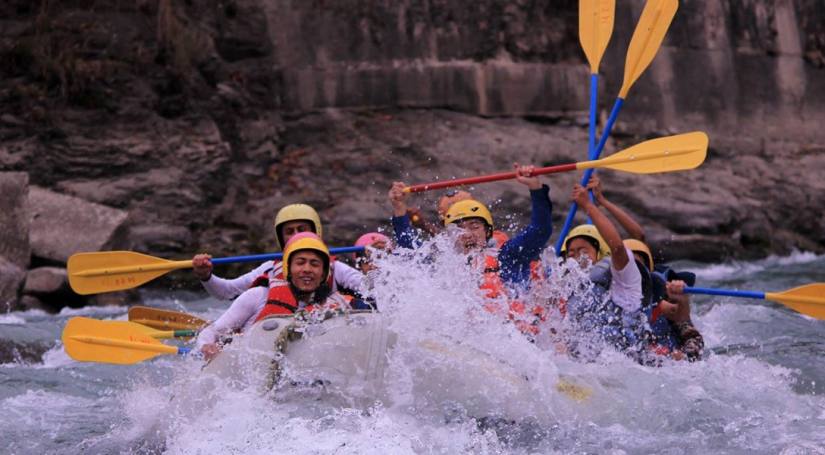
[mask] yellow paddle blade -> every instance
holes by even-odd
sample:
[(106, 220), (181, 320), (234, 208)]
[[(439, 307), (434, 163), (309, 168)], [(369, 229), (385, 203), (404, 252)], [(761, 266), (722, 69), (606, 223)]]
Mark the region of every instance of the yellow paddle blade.
[(593, 391), (587, 387), (578, 385), (568, 379), (560, 377), (559, 381), (556, 384), (556, 390), (568, 397), (578, 402), (586, 402), (593, 395)]
[(67, 264), (67, 270), (70, 285), (75, 292), (82, 295), (110, 292), (134, 288), (165, 274), (171, 270), (192, 267), (191, 260), (183, 261), (171, 261), (139, 253), (128, 251), (112, 251), (108, 252), (77, 253), (71, 256)]
[(613, 31), (615, 12), (615, 0), (579, 0), (579, 40), (591, 68), (591, 74), (597, 74), (600, 63)]
[(795, 288), (779, 293), (765, 293), (765, 299), (773, 301), (784, 305), (798, 312), (820, 320), (825, 320), (825, 283), (816, 283)]
[(161, 354), (177, 354), (178, 348), (166, 345), (139, 329), (135, 329), (130, 323), (123, 321), (101, 321), (89, 318), (77, 317), (69, 320), (63, 331), (62, 339), (65, 351), (72, 358), (78, 361), (89, 362), (97, 362), (117, 364), (134, 364), (154, 357)]
[(604, 168), (640, 174), (662, 173), (693, 169), (702, 164), (706, 158), (708, 143), (708, 136), (703, 132), (694, 132), (650, 140), (649, 140), (614, 154), (604, 159), (577, 163), (577, 169), (598, 168)]
[(634, 83), (649, 65), (658, 51), (670, 25), (678, 7), (678, 0), (648, 0), (641, 15), (630, 42), (626, 58), (623, 84), (618, 97), (624, 99)]
[(185, 313), (142, 306), (134, 306), (129, 309), (128, 313), (129, 321), (147, 326), (154, 329), (163, 330), (198, 330), (207, 325), (208, 321), (202, 319), (196, 316)]

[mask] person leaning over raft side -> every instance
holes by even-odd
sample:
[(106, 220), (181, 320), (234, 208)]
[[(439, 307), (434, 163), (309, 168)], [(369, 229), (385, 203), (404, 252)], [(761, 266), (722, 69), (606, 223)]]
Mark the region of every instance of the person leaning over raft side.
[(571, 296), (566, 303), (567, 317), (571, 319), (581, 331), (599, 335), (604, 341), (620, 350), (633, 354), (640, 350), (640, 342), (645, 319), (642, 310), (643, 296), (643, 276), (630, 250), (626, 248), (615, 226), (599, 208), (589, 200), (587, 189), (576, 183), (571, 196), (592, 221), (594, 225), (581, 225), (572, 230), (563, 243), (562, 251), (566, 258), (575, 259), (582, 268), (589, 268), (590, 278), (594, 285), (592, 294)]
[[(498, 249), (493, 238), (493, 219), (487, 207), (475, 200), (465, 200), (454, 203), (445, 214), (445, 225), (456, 224), (461, 230), (456, 245), (458, 251), (468, 256), (468, 262), (482, 274), (480, 286), (489, 300), (508, 296), (514, 286), (527, 287), (531, 276), (531, 262), (537, 259), (552, 234), (551, 216), (552, 206), (549, 196), (549, 186), (541, 184), (537, 178), (531, 176), (533, 166), (516, 166), (517, 181), (529, 188), (532, 207), (531, 221), (528, 226)], [(395, 182), (388, 194), (393, 210), (393, 221), (396, 243), (401, 248), (415, 248), (420, 242), (412, 228), (406, 212), (406, 196), (404, 183)], [(510, 317), (514, 317), (513, 312), (523, 313), (523, 309), (514, 308), (515, 301), (509, 304)]]
[(258, 321), (269, 315), (287, 315), (302, 312), (355, 309), (369, 309), (361, 301), (348, 299), (328, 286), (327, 280), (334, 262), (331, 258), (327, 247), (318, 236), (312, 233), (302, 233), (292, 237), (284, 250), (283, 269), (286, 280), (274, 280), (274, 282), (261, 282), (241, 294), (224, 314), (213, 323), (202, 330), (197, 338), (196, 347), (208, 361), (220, 351), (219, 338), (228, 335), (238, 330), (244, 331)]
[(607, 210), (629, 234), (631, 238), (624, 241), (625, 245), (632, 251), (634, 256), (647, 270), (651, 275), (650, 285), (653, 289), (643, 290), (643, 295), (652, 294), (649, 304), (643, 306), (650, 326), (647, 336), (650, 349), (657, 354), (669, 356), (677, 360), (687, 357), (689, 361), (699, 360), (704, 345), (702, 337), (698, 330), (694, 327), (690, 318), (689, 297), (682, 293), (672, 294), (666, 290), (671, 288), (671, 282), (678, 281), (684, 287), (683, 279), (691, 285), (695, 284), (695, 275), (689, 272), (676, 272), (666, 266), (654, 264), (652, 252), (644, 242), (645, 234), (641, 225), (628, 213), (605, 197), (600, 179), (594, 174), (586, 187), (593, 192), (596, 202)]
[[(223, 300), (232, 300), (248, 289), (259, 278), (264, 275), (277, 279), (283, 279), (281, 261), (267, 261), (251, 271), (239, 277), (232, 279), (225, 279), (212, 274), (211, 256), (207, 254), (198, 254), (193, 259), (193, 270), (203, 286), (212, 297)], [(294, 235), (303, 232), (313, 232), (323, 238), (322, 224), (317, 212), (307, 204), (292, 204), (284, 207), (277, 213), (274, 223), (277, 245), (282, 249)], [(362, 274), (353, 268), (339, 261), (334, 261), (329, 283), (332, 290), (336, 290), (340, 288), (351, 291), (357, 290), (361, 286)]]

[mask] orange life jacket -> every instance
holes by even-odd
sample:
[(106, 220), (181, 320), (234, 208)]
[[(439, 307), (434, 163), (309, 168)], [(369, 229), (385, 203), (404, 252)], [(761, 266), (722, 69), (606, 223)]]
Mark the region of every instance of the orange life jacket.
[[(299, 308), (299, 304), (293, 293), (289, 283), (284, 282), (280, 284), (269, 288), (266, 304), (256, 317), (255, 322), (259, 321), (270, 315), (288, 315), (295, 314)], [(347, 298), (335, 292), (330, 294), (322, 305), (307, 305), (301, 310), (310, 313), (320, 308), (327, 310), (335, 310), (348, 305), (352, 298)]]
[[(496, 257), (491, 255), (486, 255), (484, 259), (484, 269), (482, 282), (479, 287), (483, 290), (487, 291), (485, 295), (487, 300), (484, 304), (484, 309), (489, 312), (494, 314), (503, 312), (499, 301), (493, 300), (507, 295), (506, 288), (499, 274), (500, 268), (499, 263)], [(515, 323), (518, 329), (524, 333), (534, 335), (538, 334), (538, 328), (536, 324), (527, 320), (526, 314), (532, 314), (532, 320), (536, 322), (545, 320), (544, 309), (538, 305), (533, 305), (529, 310), (524, 303), (517, 300), (509, 300), (507, 306), (507, 318)]]

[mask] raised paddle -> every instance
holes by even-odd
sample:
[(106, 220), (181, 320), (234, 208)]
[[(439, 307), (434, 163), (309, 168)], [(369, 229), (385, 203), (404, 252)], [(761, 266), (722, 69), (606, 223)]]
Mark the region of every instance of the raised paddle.
[(189, 348), (166, 345), (158, 341), (151, 332), (147, 333), (146, 329), (125, 321), (103, 321), (87, 318), (77, 317), (69, 320), (63, 331), (62, 340), (66, 353), (75, 360), (85, 362), (96, 362), (116, 364), (132, 364), (147, 360), (162, 354), (185, 354), (189, 352)]
[(590, 94), (589, 117), (588, 159), (593, 160), (599, 157), (595, 155), (596, 125), (596, 120), (598, 105), (598, 78), (599, 66), (613, 31), (615, 12), (615, 0), (579, 0), (579, 40), (590, 67)]
[(821, 320), (825, 320), (825, 283), (815, 283), (798, 287), (778, 293), (770, 293), (750, 291), (743, 291), (689, 287), (684, 288), (684, 293), (695, 294), (712, 295), (759, 299), (771, 301), (781, 304), (805, 315)]
[(129, 321), (135, 323), (150, 327), (157, 330), (184, 330), (195, 331), (199, 330), (208, 324), (208, 321), (187, 313), (165, 310), (142, 306), (134, 306), (129, 308), (128, 315)]
[[(703, 132), (693, 132), (649, 140), (614, 154), (604, 159), (544, 167), (534, 169), (531, 175), (540, 175), (586, 169), (603, 168), (641, 174), (672, 172), (696, 168), (705, 160), (708, 144), (708, 136)], [(457, 186), (511, 179), (517, 176), (515, 171), (488, 175), (415, 185), (405, 188), (404, 192), (420, 192)]]
[[(173, 261), (129, 251), (109, 251), (105, 252), (78, 253), (73, 255), (68, 260), (67, 269), (70, 286), (77, 293), (83, 295), (117, 291), (134, 288), (163, 275), (172, 270), (192, 268), (192, 260)], [(259, 262), (283, 258), (281, 253), (217, 258), (210, 259), (213, 265), (246, 262)], [(364, 251), (364, 247), (353, 247), (330, 248), (330, 254), (341, 254)]]
[[(632, 86), (652, 61), (661, 45), (678, 7), (678, 0), (647, 0), (630, 42), (626, 58), (623, 83), (606, 124), (599, 142), (590, 158), (592, 160), (598, 159), (611, 132), (616, 119)], [(573, 202), (555, 246), (556, 253), (560, 254), (562, 243), (570, 230), (577, 210), (577, 204)], [(593, 170), (587, 170), (581, 181), (582, 186), (587, 184), (592, 174)]]

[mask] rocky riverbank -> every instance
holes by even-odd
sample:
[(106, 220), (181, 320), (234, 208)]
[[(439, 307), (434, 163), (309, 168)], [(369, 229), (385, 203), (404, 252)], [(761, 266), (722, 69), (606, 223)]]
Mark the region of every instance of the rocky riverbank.
[[(363, 231), (387, 225), (386, 189), (394, 179), (414, 183), (506, 170), (514, 161), (542, 165), (583, 160), (586, 146), (587, 69), (577, 43), (576, 2), (420, 2), (235, 0), (174, 2), (170, 0), (37, 2), (13, 0), (0, 6), (0, 204), (0, 301), (5, 309), (41, 307), (51, 310), (89, 303), (66, 290), (65, 261), (73, 252), (128, 248), (167, 258), (186, 258), (202, 250), (217, 256), (266, 252), (274, 248), (270, 220), (284, 203), (304, 201), (320, 209), (330, 244), (347, 245)], [(753, 0), (737, 3), (700, 1), (682, 5), (660, 54), (632, 91), (605, 154), (652, 137), (701, 129), (711, 136), (711, 154), (700, 170), (652, 177), (603, 172), (608, 196), (640, 218), (660, 259), (685, 258), (709, 261), (787, 253), (793, 249), (825, 252), (825, 181), (825, 56), (825, 7), (814, 1), (776, 2)], [(601, 109), (603, 119), (621, 82), (624, 53), (643, 1), (618, 5), (615, 33), (603, 65)], [(499, 183), (477, 187), (477, 196), (493, 203), (498, 216), (514, 213), (514, 228), (524, 222), (527, 197), (517, 184)], [(561, 226), (575, 175), (549, 176), (557, 226)], [(162, 288), (192, 282), (190, 274), (181, 271), (155, 283)], [(431, 216), (435, 193), (413, 199)], [(97, 297), (95, 303), (134, 299), (134, 294)]]

